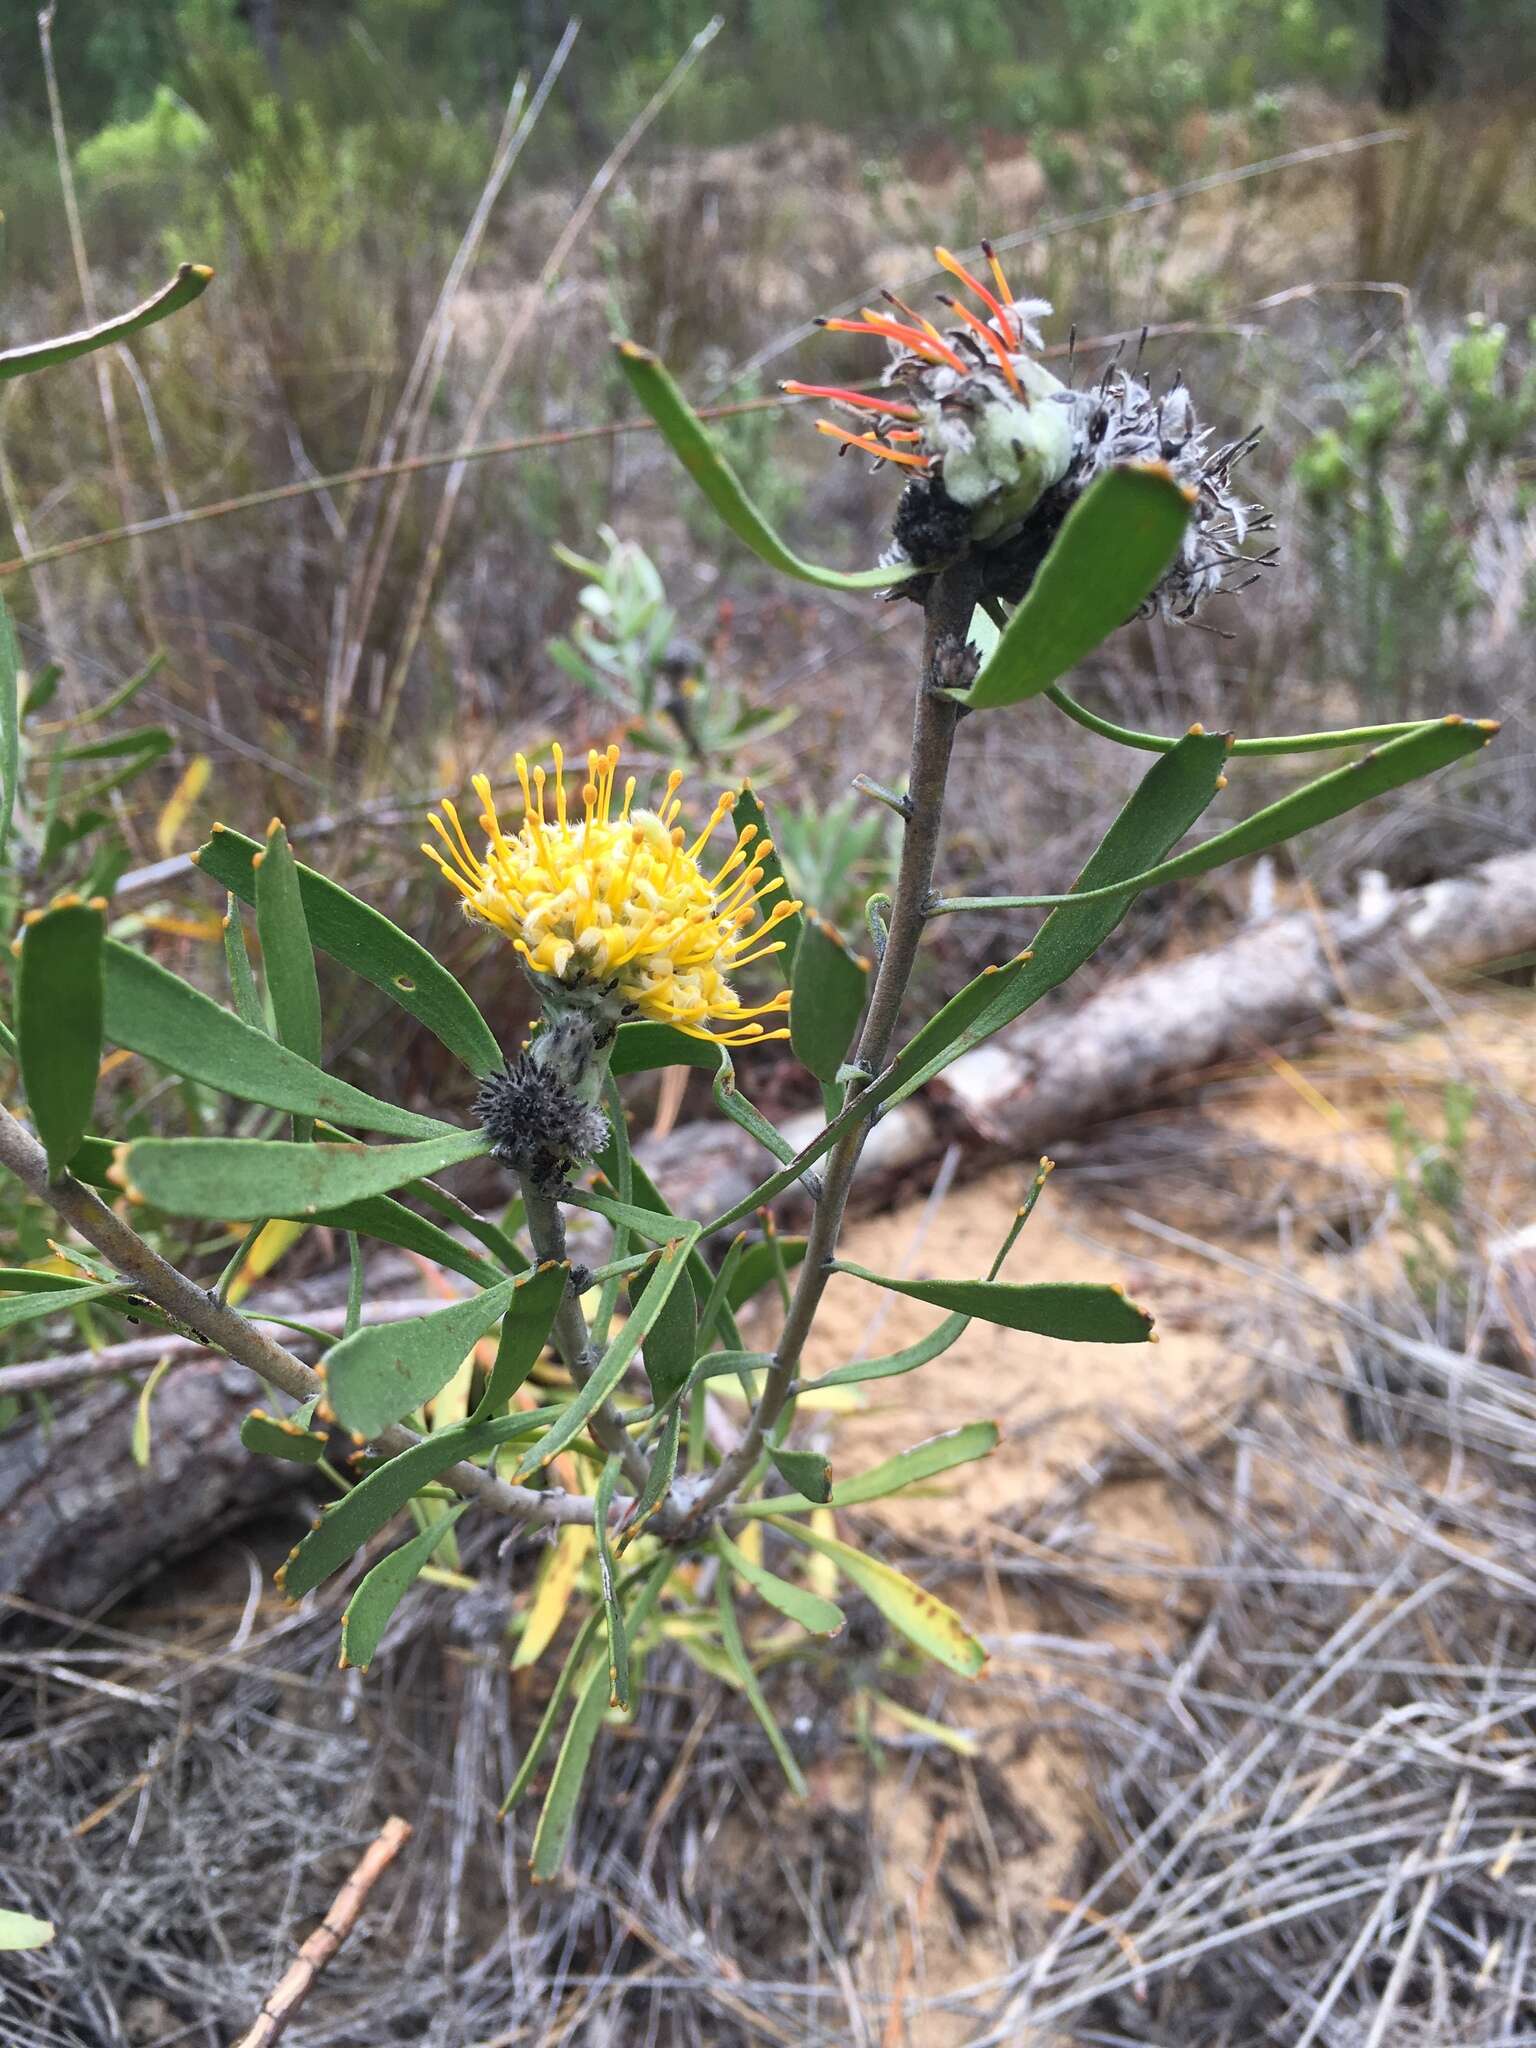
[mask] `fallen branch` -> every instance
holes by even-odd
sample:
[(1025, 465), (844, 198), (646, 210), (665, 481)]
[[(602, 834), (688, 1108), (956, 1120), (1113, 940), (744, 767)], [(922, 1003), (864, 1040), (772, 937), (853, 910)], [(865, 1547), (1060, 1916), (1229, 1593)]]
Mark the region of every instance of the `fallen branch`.
[[(1029, 1159), (1098, 1123), (1148, 1107), (1203, 1071), (1324, 1030), (1338, 1011), (1390, 1000), (1414, 988), (1414, 977), (1455, 975), (1536, 950), (1536, 850), (1496, 857), (1463, 875), (1404, 891), (1369, 888), (1351, 909), (1293, 913), (1242, 932), (1222, 945), (1114, 983), (1067, 1013), (1057, 1006), (1031, 1016), (947, 1068), (921, 1101), (909, 1101), (875, 1124), (854, 1193), (865, 1208), (880, 1206), (959, 1135), (971, 1172), (1004, 1156)], [(678, 1126), (661, 1141), (641, 1141), (636, 1150), (671, 1203), (683, 1213), (706, 1213), (733, 1205), (764, 1175), (764, 1154), (739, 1128), (699, 1123)], [(785, 1139), (798, 1147), (820, 1126), (814, 1117), (785, 1125)]]
[(354, 1926), (372, 1888), (413, 1832), (409, 1823), (397, 1816), (390, 1816), (342, 1886), (319, 1927), (306, 1940), (292, 1965), (263, 2005), (254, 2024), (237, 2044), (235, 2048), (273, 2048), (322, 1970), (328, 1965)]

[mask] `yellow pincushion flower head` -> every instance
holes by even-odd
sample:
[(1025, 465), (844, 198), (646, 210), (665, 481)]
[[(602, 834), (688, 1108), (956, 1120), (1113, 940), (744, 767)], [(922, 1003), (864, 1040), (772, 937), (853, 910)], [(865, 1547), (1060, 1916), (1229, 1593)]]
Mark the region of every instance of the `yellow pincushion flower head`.
[(670, 1024), (690, 1035), (732, 1044), (787, 1035), (756, 1020), (788, 1009), (787, 991), (754, 1008), (744, 1005), (728, 977), (783, 946), (767, 935), (801, 906), (784, 898), (782, 877), (768, 877), (763, 863), (772, 846), (750, 826), (737, 833), (723, 860), (711, 870), (704, 849), (732, 810), (734, 792), (724, 792), (692, 842), (679, 821), (681, 772), (673, 771), (656, 810), (634, 808), (635, 778), (627, 777), (618, 807), (614, 805), (619, 748), (589, 751), (579, 813), (567, 803), (562, 749), (554, 747), (553, 818), (546, 813), (546, 775), (518, 754), (515, 765), (525, 801), (522, 825), (509, 837), (498, 817), (487, 777), (474, 778), (486, 851), (477, 855), (451, 802), (429, 818), (441, 844), (422, 847), (461, 895), (465, 914), (510, 938), (547, 1007), (592, 1009), (612, 1024), (631, 1016)]

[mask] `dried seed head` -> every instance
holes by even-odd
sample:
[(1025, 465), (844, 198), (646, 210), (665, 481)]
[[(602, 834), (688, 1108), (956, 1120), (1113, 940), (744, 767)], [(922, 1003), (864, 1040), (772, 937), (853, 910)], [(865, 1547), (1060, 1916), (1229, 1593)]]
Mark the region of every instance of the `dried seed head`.
[[(1230, 469), (1255, 444), (1257, 432), (1214, 449), (1181, 378), (1161, 396), (1115, 365), (1093, 390), (1075, 391), (1062, 384), (1032, 353), (1042, 346), (1036, 322), (1051, 310), (1044, 300), (1014, 299), (990, 244), (984, 244), (990, 287), (941, 248), (935, 258), (985, 307), (985, 318), (945, 293), (939, 301), (960, 323), (943, 330), (887, 292), (898, 319), (866, 308), (862, 320), (823, 320), (826, 329), (880, 336), (891, 351), (879, 394), (789, 382), (785, 390), (826, 400), (857, 421), (857, 432), (820, 418), (820, 432), (909, 473), (884, 563), (938, 570), (967, 556), (982, 569), (981, 594), (1018, 603), (1076, 498), (1107, 468), (1128, 463), (1162, 462), (1193, 495), (1194, 514), (1175, 563), (1141, 609), (1174, 620), (1189, 620), (1210, 595), (1242, 589), (1273, 556), (1245, 552), (1250, 537), (1270, 529), (1269, 515), (1231, 490)], [(924, 601), (928, 577), (907, 579), (894, 594)]]

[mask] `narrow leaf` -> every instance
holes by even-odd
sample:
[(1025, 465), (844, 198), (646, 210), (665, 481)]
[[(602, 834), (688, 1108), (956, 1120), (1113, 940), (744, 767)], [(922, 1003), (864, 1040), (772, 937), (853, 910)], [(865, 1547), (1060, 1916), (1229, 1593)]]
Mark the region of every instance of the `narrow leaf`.
[[(583, 1686), (560, 1749), (548, 1793), (537, 1825), (529, 1864), (534, 1879), (546, 1882), (558, 1875), (574, 1820), (588, 1763), (609, 1699), (608, 1673), (605, 1660), (596, 1663)], [(673, 1558), (668, 1554), (651, 1567), (627, 1618), (630, 1635), (638, 1634), (671, 1569)]]
[(744, 1248), (725, 1291), (725, 1299), (732, 1310), (739, 1310), (764, 1287), (772, 1283), (780, 1270), (791, 1271), (804, 1261), (808, 1240), (802, 1237), (779, 1237), (773, 1242), (760, 1238)]
[(1153, 1317), (1115, 1286), (1071, 1282), (1016, 1284), (982, 1280), (905, 1281), (881, 1275), (849, 1262), (836, 1261), (833, 1268), (894, 1292), (1008, 1328), (1073, 1342), (1147, 1342), (1153, 1334)]
[(482, 1285), (495, 1284), (504, 1276), (501, 1271), (444, 1230), (388, 1195), (379, 1195), (320, 1210), (304, 1218), (340, 1231), (353, 1232), (412, 1251)]
[(605, 1464), (593, 1496), (593, 1521), (608, 1648), (610, 1704), (627, 1712), (631, 1706), (628, 1646), (623, 1613), (617, 1596), (614, 1557), (608, 1520), (623, 1460), (615, 1453)]
[(690, 1252), (697, 1241), (698, 1225), (689, 1225), (686, 1233), (666, 1247), (628, 1320), (610, 1342), (596, 1368), (538, 1445), (521, 1459), (511, 1477), (514, 1483), (523, 1481), (581, 1435), (592, 1413), (613, 1393), (685, 1269)]
[(808, 1797), (808, 1788), (802, 1772), (766, 1700), (742, 1636), (730, 1590), (728, 1574), (721, 1572), (717, 1578), (716, 1599), (722, 1643), (726, 1654), (772, 1748), (794, 1796), (802, 1801)]
[(154, 1393), (170, 1364), (169, 1356), (160, 1359), (146, 1377), (139, 1391), (131, 1434), (130, 1449), (134, 1463), (141, 1470), (148, 1468), (152, 1450), (151, 1423), (151, 1406)]
[(0, 1298), (0, 1330), (6, 1330), (88, 1303), (111, 1300), (113, 1307), (138, 1311), (131, 1290), (121, 1283), (67, 1282), (62, 1286)]
[(813, 915), (805, 919), (795, 959), (790, 1012), (791, 1046), (800, 1063), (826, 1085), (834, 1083), (850, 1051), (866, 999), (872, 963), (852, 951), (831, 926)]
[(69, 335), (0, 352), (0, 382), (35, 372), (110, 346), (182, 309), (200, 296), (215, 275), (207, 266), (183, 262), (172, 280), (157, 292), (122, 315)]
[(785, 574), (820, 587), (849, 590), (886, 589), (916, 572), (910, 568), (879, 568), (847, 574), (820, 567), (795, 555), (764, 518), (659, 359), (650, 351), (624, 339), (615, 345), (619, 365), (635, 394), (681, 462), (729, 529), (763, 560)]
[[(303, 864), (297, 864), (299, 891), (312, 944), (367, 980), (426, 1027), (475, 1074), (482, 1077), (501, 1070), (504, 1058), (494, 1035), (466, 991), (430, 953), (376, 910)], [(216, 826), (212, 838), (193, 856), (198, 866), (248, 905), (256, 902), (254, 858), (260, 849), (256, 841), (227, 828)]]
[(661, 1406), (687, 1382), (698, 1352), (698, 1323), (696, 1298), (686, 1263), (657, 1314), (644, 1343), (642, 1361), (655, 1405)]
[(226, 909), (221, 922), (228, 977), (237, 1016), (249, 1027), (266, 1034), (267, 1028), (248, 954), (240, 909), (233, 894), (226, 891)]
[(1011, 705), (1038, 694), (1131, 618), (1171, 564), (1181, 544), (1195, 502), (1162, 463), (1124, 465), (1104, 472), (1073, 506), (985, 666), (964, 699), (975, 709)]
[(488, 1142), (479, 1131), (448, 1131), (444, 1136), (406, 1145), (298, 1144), (276, 1141), (229, 1139), (141, 1140), (124, 1148), (119, 1168), (120, 1184), (166, 1213), (222, 1220), (247, 1220), (275, 1216), (309, 1220), (319, 1212), (385, 1193), (421, 1175), (485, 1154)]
[(148, 1057), (178, 1075), (210, 1085), (234, 1097), (351, 1127), (425, 1139), (450, 1127), (372, 1097), (320, 1071), (143, 954), (109, 939), (104, 945), (104, 1034), (109, 1041)]
[(715, 1548), (738, 1578), (748, 1585), (766, 1602), (811, 1633), (830, 1637), (839, 1634), (847, 1619), (842, 1610), (831, 1601), (775, 1574), (753, 1562), (723, 1529), (717, 1528), (713, 1538)]
[(103, 978), (104, 902), (65, 896), (44, 912), (30, 914), (24, 924), (17, 977), (17, 1033), (19, 1065), (34, 1124), (47, 1153), (50, 1177), (61, 1173), (85, 1136), (91, 1115), (101, 1058), (103, 1027)]
[(644, 1487), (623, 1526), (615, 1547), (618, 1554), (622, 1555), (669, 1493), (675, 1476), (684, 1411), (682, 1402), (672, 1407), (650, 1452), (650, 1463)]
[[(831, 1491), (830, 1504), (833, 1508), (847, 1508), (887, 1496), (953, 1468), (989, 1455), (997, 1446), (1000, 1431), (995, 1423), (989, 1421), (969, 1424), (926, 1440), (869, 1470), (839, 1482)], [(807, 1512), (820, 1502), (817, 1497), (807, 1498), (803, 1487), (798, 1498), (779, 1498), (753, 1502), (739, 1511), (745, 1515), (770, 1515)]]
[(371, 1568), (361, 1581), (344, 1610), (341, 1627), (341, 1667), (366, 1670), (373, 1661), (387, 1626), (400, 1602), (444, 1538), (471, 1504), (463, 1501), (446, 1510), (419, 1533)]
[(307, 1430), (294, 1418), (276, 1417), (258, 1408), (243, 1419), (240, 1428), (240, 1441), (245, 1448), (255, 1453), (302, 1465), (315, 1465), (326, 1454), (327, 1442), (325, 1435)]
[(927, 1656), (963, 1677), (975, 1677), (986, 1664), (986, 1652), (952, 1608), (896, 1569), (863, 1554), (844, 1543), (787, 1520), (776, 1524), (796, 1540), (834, 1561), (841, 1573), (862, 1591), (894, 1627)]
[[(1400, 786), (1423, 777), (1486, 746), (1500, 729), (1493, 721), (1468, 721), (1454, 714), (1379, 745), (1356, 760), (1326, 774), (1185, 853), (1130, 877), (1124, 887), (1135, 891), (1208, 872), (1233, 860), (1268, 850)], [(1100, 888), (1099, 898), (1116, 892)], [(1079, 886), (1074, 895), (1088, 893)]]
[(320, 999), (313, 952), (298, 884), (297, 868), (282, 821), (272, 819), (264, 850), (253, 858), (256, 869), (256, 918), (265, 978), (279, 1041), (314, 1065), (320, 1063), (322, 1036)]
[(496, 1357), (472, 1420), (479, 1420), (504, 1411), (514, 1394), (523, 1385), (549, 1340), (553, 1323), (569, 1283), (570, 1269), (567, 1262), (547, 1261), (520, 1278), (503, 1320)]
[(544, 1408), (480, 1423), (465, 1422), (435, 1433), (371, 1470), (349, 1493), (325, 1509), (315, 1525), (293, 1550), (276, 1575), (279, 1588), (295, 1601), (327, 1579), (419, 1492), (461, 1458), (473, 1457), (544, 1427), (556, 1410)]

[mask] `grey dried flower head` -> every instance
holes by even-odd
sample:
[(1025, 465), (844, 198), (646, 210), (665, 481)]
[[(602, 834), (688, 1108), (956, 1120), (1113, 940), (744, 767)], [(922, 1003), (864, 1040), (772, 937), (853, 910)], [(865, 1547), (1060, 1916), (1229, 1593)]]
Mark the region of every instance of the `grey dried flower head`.
[[(1272, 556), (1245, 554), (1247, 539), (1270, 528), (1269, 515), (1232, 492), (1230, 468), (1255, 445), (1256, 432), (1214, 449), (1180, 378), (1161, 396), (1115, 365), (1091, 391), (1071, 390), (1038, 361), (1038, 320), (1052, 309), (1042, 300), (1014, 298), (991, 245), (982, 243), (995, 291), (939, 247), (935, 260), (968, 287), (987, 311), (984, 319), (945, 293), (939, 300), (961, 323), (943, 331), (887, 291), (898, 320), (866, 307), (862, 319), (820, 321), (831, 330), (878, 335), (891, 349), (879, 394), (788, 381), (786, 392), (823, 398), (858, 422), (859, 432), (822, 418), (816, 426), (841, 444), (909, 472), (884, 563), (938, 570), (967, 556), (982, 569), (981, 594), (1016, 603), (1024, 594), (1073, 503), (1104, 469), (1127, 463), (1163, 463), (1193, 497), (1193, 517), (1176, 562), (1141, 609), (1174, 620), (1190, 620), (1209, 596), (1242, 588)], [(923, 602), (929, 578), (917, 575), (892, 593)], [(1251, 573), (1233, 582), (1239, 564)]]
[[(527, 1176), (537, 1191), (551, 1194), (564, 1184), (573, 1169), (603, 1149), (611, 1133), (604, 1112), (577, 1092), (590, 1070), (569, 1072), (570, 1065), (582, 1050), (588, 1063), (596, 1057), (588, 1030), (583, 1049), (569, 1043), (556, 1047), (553, 1041), (581, 1035), (579, 1019), (572, 1019), (540, 1032), (532, 1047), (482, 1083), (476, 1098), (476, 1114), (498, 1160)], [(540, 1045), (555, 1057), (539, 1059)]]

